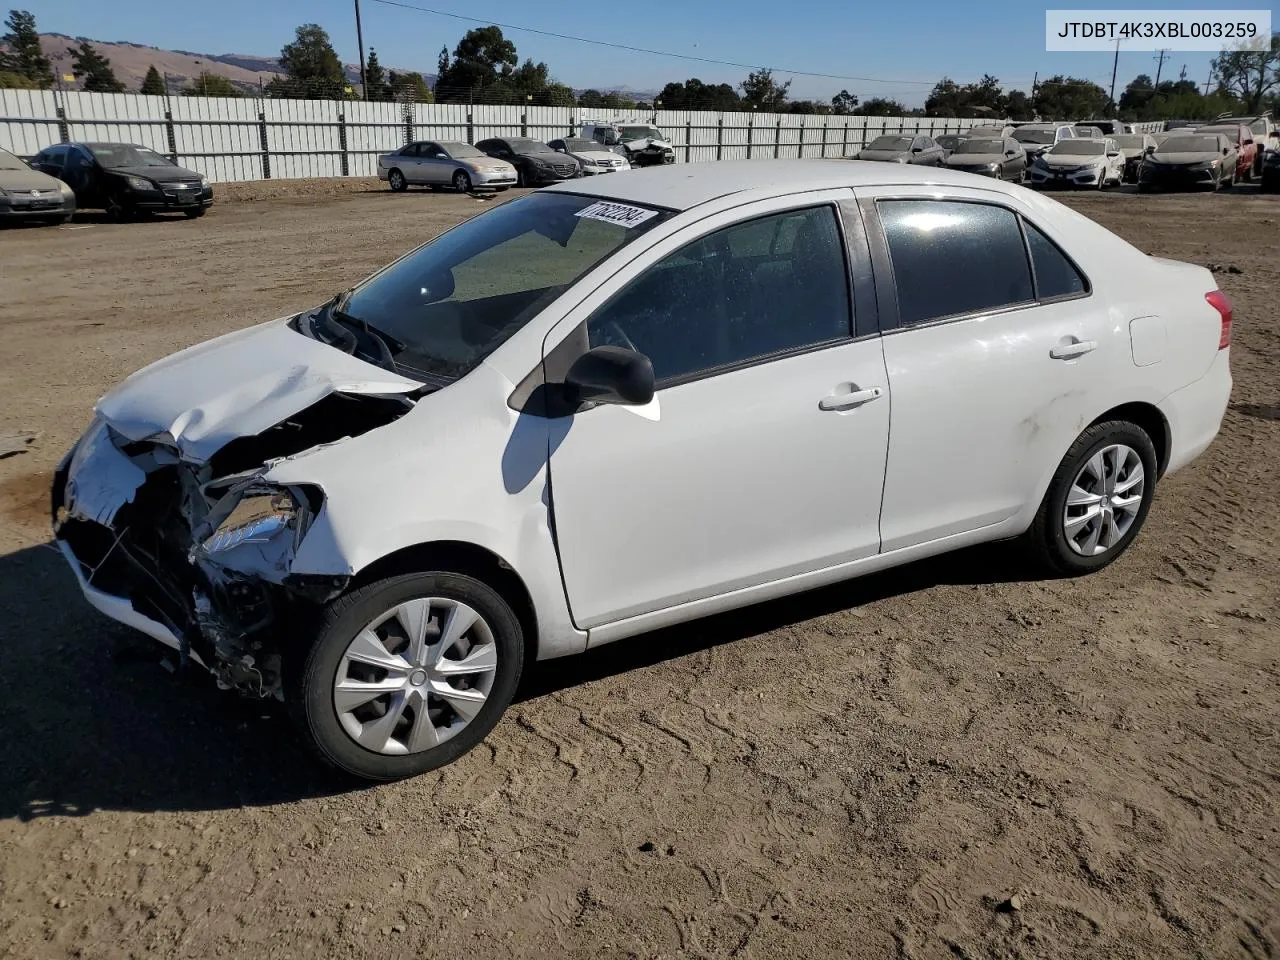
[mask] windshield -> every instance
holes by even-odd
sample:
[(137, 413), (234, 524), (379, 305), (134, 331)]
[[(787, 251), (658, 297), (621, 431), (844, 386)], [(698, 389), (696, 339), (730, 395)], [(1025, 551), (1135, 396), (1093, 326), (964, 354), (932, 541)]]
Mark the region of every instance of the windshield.
[(874, 139), (866, 148), (867, 150), (886, 151), (904, 151), (910, 148), (912, 140), (908, 137), (884, 136)]
[(1217, 153), (1220, 148), (1217, 138), (1212, 136), (1180, 136), (1178, 137), (1170, 137), (1160, 144), (1159, 151), (1163, 153)]
[(0, 170), (25, 170), (29, 169), (25, 163), (14, 155), (5, 150), (0, 149)]
[(984, 139), (986, 140), (965, 140), (957, 145), (954, 152), (960, 154), (1002, 154), (1004, 149), (1002, 140)]
[(1199, 128), (1198, 132), (1208, 134), (1221, 134), (1226, 137), (1232, 143), (1238, 145), (1240, 141), (1240, 131), (1238, 127), (1233, 126), (1227, 127), (1205, 127)]
[(1141, 149), (1144, 144), (1144, 139), (1142, 135), (1119, 135), (1114, 138), (1121, 149)]
[(1098, 140), (1065, 140), (1060, 142), (1048, 151), (1049, 155), (1058, 156), (1065, 155), (1088, 156), (1099, 156), (1105, 154), (1105, 142)]
[(452, 159), (479, 158), (483, 158), (487, 155), (471, 145), (459, 142), (444, 142), (439, 145)]
[[(354, 335), (361, 356), (393, 369), (442, 383), (464, 376), (590, 269), (662, 221), (667, 215), (642, 206), (609, 202), (573, 194), (542, 193), (519, 198), (480, 214), (421, 246), (311, 315), (311, 335), (336, 345)], [(337, 323), (357, 329), (325, 332)], [(359, 344), (361, 328), (366, 328), (366, 344)]]
[(601, 152), (601, 144), (590, 140), (574, 138), (561, 141), (568, 152)]
[(99, 144), (97, 145), (88, 145), (88, 149), (103, 167), (110, 168), (133, 167), (170, 167), (175, 165), (165, 157), (148, 148), (121, 144)]
[(1055, 131), (1045, 130), (1032, 130), (1023, 128), (1015, 131), (1013, 137), (1021, 143), (1039, 145), (1048, 144), (1053, 144), (1056, 138)]
[(664, 138), (660, 131), (655, 127), (647, 125), (639, 125), (635, 126), (619, 126), (619, 134), (622, 141), (626, 142), (643, 139), (663, 140)]
[(507, 141), (514, 153), (521, 154), (536, 154), (555, 153), (547, 144), (530, 139), (512, 139)]

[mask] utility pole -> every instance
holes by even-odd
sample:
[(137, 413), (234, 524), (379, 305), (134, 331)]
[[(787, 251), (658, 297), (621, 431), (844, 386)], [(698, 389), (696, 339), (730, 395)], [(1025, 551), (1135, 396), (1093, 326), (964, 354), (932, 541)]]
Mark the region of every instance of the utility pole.
[(1209, 94), (1214, 72), (1212, 64), (1210, 66), (1208, 76), (1206, 80), (1204, 94), (1207, 98)]
[(1167, 55), (1170, 51), (1166, 49), (1162, 49), (1158, 51), (1158, 57), (1156, 58), (1158, 62), (1157, 72), (1154, 84), (1155, 89), (1158, 91), (1163, 64), (1167, 58)]
[(1115, 98), (1114, 94), (1118, 65), (1118, 57), (1120, 46), (1120, 38), (1118, 37), (1116, 41), (1116, 46), (1113, 61), (1113, 71), (1111, 81), (1109, 98), (1111, 102), (1113, 110), (1115, 109)]
[(360, 0), (354, 0), (355, 18), (359, 56), (361, 91), (361, 99), (368, 100), (366, 78), (365, 57), (363, 45), (360, 9)]

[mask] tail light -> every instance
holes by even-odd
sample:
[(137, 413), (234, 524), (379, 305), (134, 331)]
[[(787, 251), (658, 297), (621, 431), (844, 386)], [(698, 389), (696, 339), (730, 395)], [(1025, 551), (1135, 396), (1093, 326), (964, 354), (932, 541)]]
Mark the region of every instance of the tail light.
[(1232, 304), (1226, 294), (1219, 290), (1214, 290), (1205, 295), (1206, 301), (1219, 312), (1221, 319), (1219, 350), (1229, 347), (1231, 343), (1233, 312)]

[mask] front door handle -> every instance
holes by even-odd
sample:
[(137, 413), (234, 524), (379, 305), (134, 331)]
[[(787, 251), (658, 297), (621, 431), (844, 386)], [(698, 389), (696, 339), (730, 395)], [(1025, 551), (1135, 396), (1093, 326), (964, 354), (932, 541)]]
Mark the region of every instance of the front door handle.
[(822, 398), (818, 405), (820, 410), (827, 411), (839, 411), (862, 405), (879, 398), (883, 393), (882, 387), (873, 387), (866, 389), (832, 395)]
[(1072, 339), (1070, 342), (1060, 343), (1051, 348), (1049, 355), (1054, 359), (1067, 360), (1077, 358), (1095, 350), (1098, 346), (1097, 341), (1091, 340), (1084, 341)]

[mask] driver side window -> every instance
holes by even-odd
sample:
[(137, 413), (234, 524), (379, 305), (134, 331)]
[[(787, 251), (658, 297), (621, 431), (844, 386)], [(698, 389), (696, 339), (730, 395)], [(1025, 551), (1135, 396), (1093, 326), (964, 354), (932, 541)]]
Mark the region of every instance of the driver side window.
[(650, 358), (660, 388), (722, 369), (850, 338), (852, 326), (847, 263), (834, 209), (826, 205), (772, 215), (727, 227), (691, 243), (648, 269), (593, 315), (587, 325), (590, 346), (612, 345), (633, 347)]

